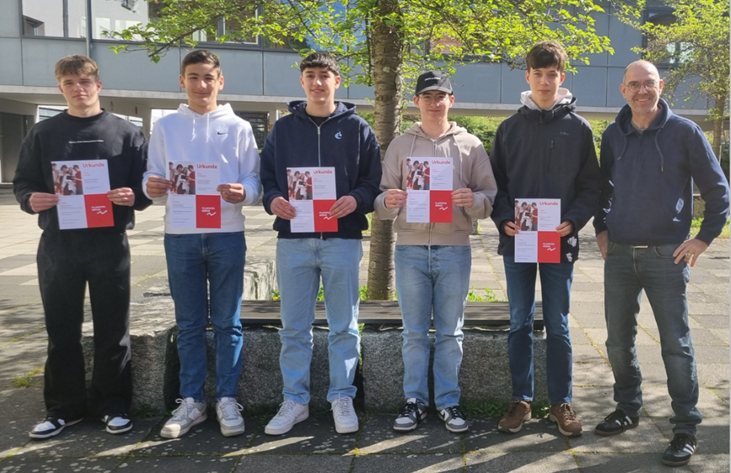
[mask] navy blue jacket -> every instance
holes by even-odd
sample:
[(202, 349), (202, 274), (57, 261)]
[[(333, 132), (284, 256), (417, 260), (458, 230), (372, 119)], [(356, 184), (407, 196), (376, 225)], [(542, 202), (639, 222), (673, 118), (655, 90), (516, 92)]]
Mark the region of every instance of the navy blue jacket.
[(597, 233), (608, 229), (610, 241), (631, 245), (656, 245), (681, 242), (688, 238), (693, 214), (693, 181), (697, 185), (706, 204), (703, 223), (696, 238), (708, 244), (721, 232), (729, 213), (729, 187), (718, 161), (699, 126), (691, 121), (673, 114), (666, 102), (660, 98), (660, 112), (650, 126), (640, 135), (631, 124), (632, 112), (626, 104), (603, 134), (601, 148), (601, 168), (604, 179), (600, 210), (594, 221)]
[(524, 106), (498, 126), (490, 158), (498, 190), (491, 217), (500, 231), (499, 254), (514, 256), (514, 238), (503, 234), (504, 222), (515, 220), (514, 200), (521, 198), (561, 198), (561, 220), (573, 223), (574, 233), (561, 239), (561, 263), (573, 262), (578, 258), (579, 246), (577, 235), (597, 210), (601, 178), (590, 126), (586, 120), (574, 113), (576, 101), (573, 97), (570, 103), (560, 104), (549, 110), (538, 110)]
[(288, 186), (286, 168), (291, 167), (311, 167), (320, 166), (335, 167), (336, 177), (336, 198), (349, 195), (355, 198), (358, 207), (354, 212), (338, 220), (338, 232), (326, 233), (291, 233), (289, 221), (276, 217), (273, 228), (279, 232), (278, 238), (330, 238), (361, 239), (363, 230), (368, 228), (366, 214), (372, 212), (375, 199), (380, 192), (381, 169), (380, 150), (375, 135), (367, 122), (355, 114), (355, 106), (348, 103), (336, 102), (336, 110), (319, 126), (305, 113), (306, 101), (293, 101), (288, 104), (290, 114), (277, 121), (268, 136), (261, 154), (261, 181), (264, 189), (263, 204), (266, 211), (271, 214), (271, 202), (278, 197), (288, 198)]

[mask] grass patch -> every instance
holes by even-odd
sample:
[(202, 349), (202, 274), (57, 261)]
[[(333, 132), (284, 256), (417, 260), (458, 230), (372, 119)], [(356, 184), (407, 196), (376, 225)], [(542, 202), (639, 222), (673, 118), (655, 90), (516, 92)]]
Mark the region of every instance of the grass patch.
[(485, 295), (482, 295), (475, 292), (474, 286), (472, 286), (469, 291), (467, 297), (467, 301), (488, 302), (505, 302), (506, 300), (497, 297), (494, 292), (489, 289), (485, 288)]
[[(703, 218), (694, 218), (691, 223), (691, 227), (690, 234), (691, 238), (694, 238), (698, 233), (700, 229), (701, 225), (703, 221)], [(730, 226), (730, 220), (728, 219), (722, 230), (721, 234), (716, 238), (723, 239), (729, 239), (731, 235)]]
[(17, 388), (27, 388), (33, 386), (39, 386), (39, 383), (35, 383), (33, 378), (42, 373), (43, 373), (44, 369), (39, 367), (22, 376), (15, 377), (12, 382), (12, 385)]

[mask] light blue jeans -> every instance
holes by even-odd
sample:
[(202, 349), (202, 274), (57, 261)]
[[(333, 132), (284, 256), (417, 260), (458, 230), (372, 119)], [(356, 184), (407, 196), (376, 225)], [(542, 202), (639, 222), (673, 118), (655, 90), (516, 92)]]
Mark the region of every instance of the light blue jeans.
[(512, 382), (512, 399), (532, 402), (534, 394), (533, 326), (535, 311), (535, 286), (537, 271), (540, 271), (542, 297), (543, 319), (546, 332), (546, 368), (548, 396), (550, 404), (555, 405), (572, 402), (572, 349), (568, 321), (570, 302), (570, 292), (573, 276), (574, 263), (516, 263), (513, 256), (503, 256), (510, 310), (510, 331), (508, 337), (508, 351)]
[(430, 349), (429, 330), (432, 324), (432, 308), (433, 312), (433, 324), (436, 330), (434, 361), (433, 367), (435, 404), (438, 410), (459, 404), (461, 393), (458, 380), (463, 353), (462, 349), (464, 314), (471, 269), (471, 246), (436, 246), (398, 245), (395, 251), (396, 286), (403, 321), (403, 337), (402, 354), (404, 365), (404, 379), (403, 383), (405, 398), (416, 398), (429, 404), (428, 375)]
[(282, 329), (279, 333), (282, 345), (280, 356), (280, 367), (282, 372), (284, 398), (302, 404), (308, 404), (310, 400), (310, 367), (313, 349), (313, 337), (312, 324), (315, 318), (315, 301), (322, 278), (329, 331), (328, 342), (330, 384), (327, 399), (330, 403), (340, 397), (355, 397), (356, 391), (353, 382), (359, 360), (360, 340), (357, 320), (359, 304), (359, 266), (363, 253), (360, 239), (306, 239), (278, 239), (276, 253), (277, 276), (281, 299), (281, 313)]
[(216, 398), (237, 397), (239, 376), (241, 372), (243, 339), (240, 318), (240, 312), (243, 290), (243, 277), (246, 246), (243, 232), (166, 235), (164, 239), (170, 289), (175, 306), (176, 323), (179, 329), (177, 342), (180, 361), (180, 394), (183, 398), (191, 397), (200, 402), (205, 400), (204, 387), (207, 371), (206, 342), (206, 328), (209, 318), (214, 330), (216, 355)]
[(641, 387), (642, 377), (636, 352), (635, 341), (641, 294), (644, 291), (652, 308), (660, 336), (662, 355), (668, 380), (667, 384), (674, 414), (670, 419), (676, 433), (696, 434), (696, 426), (703, 420), (697, 407), (699, 388), (694, 351), (688, 321), (688, 310), (686, 287), (689, 280), (689, 268), (685, 261), (675, 264), (672, 254), (681, 243), (635, 248), (625, 245), (609, 242), (604, 274), (605, 282), (605, 313), (608, 336), (606, 343), (608, 357), (615, 377), (614, 398), (618, 407), (631, 415), (639, 415), (643, 403)]

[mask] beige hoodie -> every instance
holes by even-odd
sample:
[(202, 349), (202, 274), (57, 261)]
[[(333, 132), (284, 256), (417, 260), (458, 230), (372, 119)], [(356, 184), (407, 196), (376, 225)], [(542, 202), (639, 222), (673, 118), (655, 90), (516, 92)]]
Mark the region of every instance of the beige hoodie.
[(453, 206), (453, 223), (407, 223), (405, 206), (399, 209), (390, 209), (385, 207), (385, 191), (379, 195), (374, 204), (376, 217), (383, 220), (395, 219), (394, 228), (398, 234), (397, 245), (441, 245), (464, 246), (469, 245), (469, 236), (472, 232), (472, 219), (483, 219), (489, 217), (497, 191), (497, 187), (487, 153), (479, 139), (451, 121), (449, 130), (437, 140), (430, 138), (420, 127), (421, 123), (416, 122), (405, 134), (394, 139), (388, 147), (383, 163), (383, 173), (380, 187), (382, 191), (407, 188), (407, 174), (406, 159), (424, 157), (451, 157), (453, 161), (453, 189), (470, 188), (474, 194), (474, 205), (470, 209)]

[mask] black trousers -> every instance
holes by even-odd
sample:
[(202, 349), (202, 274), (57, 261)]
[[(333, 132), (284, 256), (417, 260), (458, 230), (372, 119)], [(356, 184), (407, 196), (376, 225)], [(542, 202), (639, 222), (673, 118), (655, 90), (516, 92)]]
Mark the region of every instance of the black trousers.
[[(39, 281), (49, 342), (44, 377), (44, 398), (48, 415), (74, 420), (86, 416), (126, 413), (129, 408), (132, 392), (130, 340), (129, 332), (130, 280), (130, 252), (126, 234), (111, 230), (92, 229), (44, 232), (41, 238), (37, 258)], [(81, 341), (81, 333), (84, 316), (84, 299), (87, 282), (91, 303), (94, 333), (94, 363), (91, 384), (87, 399), (84, 362)]]

